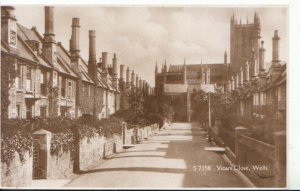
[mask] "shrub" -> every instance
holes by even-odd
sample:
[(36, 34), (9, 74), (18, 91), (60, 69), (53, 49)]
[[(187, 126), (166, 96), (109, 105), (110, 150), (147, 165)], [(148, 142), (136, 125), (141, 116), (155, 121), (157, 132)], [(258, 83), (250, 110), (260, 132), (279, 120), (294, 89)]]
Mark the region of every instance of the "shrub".
[(17, 152), (20, 158), (20, 162), (25, 162), (25, 153), (27, 150), (31, 156), (32, 152), (32, 138), (30, 128), (31, 130), (31, 123), (25, 120), (2, 120), (1, 125), (1, 162), (6, 163), (9, 167), (11, 162), (14, 157), (15, 152)]

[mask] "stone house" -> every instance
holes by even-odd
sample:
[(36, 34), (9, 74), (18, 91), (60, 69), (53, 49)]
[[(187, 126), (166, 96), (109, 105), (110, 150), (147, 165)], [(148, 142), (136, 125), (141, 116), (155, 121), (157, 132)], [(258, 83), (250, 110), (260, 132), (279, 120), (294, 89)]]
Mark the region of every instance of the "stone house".
[[(54, 11), (53, 7), (45, 7), (45, 32), (43, 36), (39, 34), (35, 27), (29, 29), (17, 23), (17, 21), (13, 13), (14, 9), (13, 7), (2, 6), (1, 9), (1, 39), (1, 57), (9, 56), (13, 58), (16, 67), (17, 75), (15, 82), (9, 90), (10, 96), (9, 95), (10, 104), (8, 110), (9, 118), (25, 118), (55, 116), (67, 116), (71, 117), (92, 116), (99, 118), (105, 118), (114, 113), (119, 109), (120, 99), (119, 85), (117, 75), (117, 59), (115, 54), (113, 60), (113, 67), (108, 67), (106, 62), (96, 64), (95, 41), (95, 31), (89, 31), (90, 41), (89, 59), (88, 63), (79, 55), (79, 18), (73, 18), (72, 23), (72, 34), (70, 42), (70, 50), (65, 49), (61, 43), (55, 41), (53, 18)], [(107, 53), (103, 53), (101, 58), (106, 61)], [(99, 67), (102, 65), (106, 67)]]

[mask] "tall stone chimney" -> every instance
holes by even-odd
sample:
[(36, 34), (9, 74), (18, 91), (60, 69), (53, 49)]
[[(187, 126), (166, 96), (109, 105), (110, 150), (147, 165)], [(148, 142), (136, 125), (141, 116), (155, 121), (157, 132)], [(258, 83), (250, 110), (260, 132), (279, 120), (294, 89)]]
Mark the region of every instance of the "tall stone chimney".
[(259, 50), (259, 69), (260, 73), (264, 73), (265, 71), (265, 50), (263, 46), (264, 45), (264, 41), (261, 41), (261, 46)]
[(279, 58), (279, 43), (280, 37), (278, 35), (278, 30), (275, 30), (274, 35), (272, 39), (272, 64), (275, 64), (279, 62), (280, 61)]
[(147, 93), (145, 92), (146, 86), (146, 81), (144, 80), (142, 80), (142, 88), (143, 94)]
[(89, 53), (88, 68), (88, 72), (92, 77), (95, 82), (99, 80), (97, 80), (97, 72), (96, 55), (96, 51), (95, 34), (95, 30), (89, 30)]
[(125, 77), (124, 79), (125, 73), (125, 65), (120, 65), (120, 81), (125, 82)]
[(132, 70), (131, 77), (131, 81), (132, 87), (135, 87), (136, 83), (135, 85), (135, 75), (134, 70)]
[(257, 71), (256, 67), (257, 63), (256, 65), (256, 58), (254, 49), (252, 50), (251, 63), (251, 67), (250, 65), (251, 73), (250, 71), (251, 75), (251, 81), (255, 81), (256, 79), (256, 69)]
[(72, 66), (77, 73), (79, 73), (79, 58), (80, 58), (79, 54), (80, 50), (79, 45), (79, 41), (80, 19), (78, 18), (72, 18), (72, 23), (71, 28), (72, 26), (72, 32), (70, 42), (70, 48), (71, 60)]
[(120, 81), (119, 79), (120, 83), (120, 89), (123, 90), (124, 90), (126, 86), (125, 81), (125, 65), (120, 65)]
[(1, 6), (1, 39), (8, 44), (10, 50), (12, 54), (17, 54), (17, 20), (14, 14), (14, 10), (15, 8), (11, 6)]
[(71, 28), (72, 26), (71, 42), (70, 49), (71, 55), (75, 54), (80, 52), (79, 45), (79, 39), (80, 33), (79, 35), (80, 23), (80, 19), (78, 18), (72, 18), (72, 24)]
[(106, 52), (102, 52), (102, 66), (103, 68), (102, 69), (104, 70), (108, 69), (108, 65), (107, 60), (108, 53)]
[(270, 68), (270, 80), (273, 81), (277, 79), (280, 74), (281, 70), (281, 67), (279, 57), (279, 43), (280, 37), (278, 35), (278, 30), (275, 30), (274, 35), (274, 37), (272, 39), (273, 43), (272, 44), (272, 64)]
[(245, 83), (248, 83), (250, 79), (249, 75), (250, 77), (249, 70), (249, 66), (248, 61), (247, 60), (245, 64), (244, 68), (245, 66), (244, 73), (244, 79)]
[(131, 85), (130, 72), (129, 66), (128, 68), (127, 66), (126, 75), (126, 87), (130, 87)]
[(45, 9), (45, 32), (43, 42), (43, 53), (46, 58), (50, 61), (54, 68), (58, 69), (57, 61), (56, 50), (56, 46), (54, 30), (54, 8), (52, 7), (46, 6)]
[(137, 73), (136, 76), (136, 80), (135, 78), (136, 82), (136, 87), (138, 90), (139, 86), (139, 78)]
[(139, 81), (139, 88), (142, 93), (143, 87), (142, 88), (143, 83), (142, 85), (142, 80), (140, 76)]
[(117, 78), (118, 73), (117, 72), (117, 59), (116, 54), (115, 52), (112, 60), (113, 64), (113, 78)]
[(239, 84), (241, 86), (243, 86), (243, 67), (240, 68), (240, 72), (239, 81), (240, 79)]

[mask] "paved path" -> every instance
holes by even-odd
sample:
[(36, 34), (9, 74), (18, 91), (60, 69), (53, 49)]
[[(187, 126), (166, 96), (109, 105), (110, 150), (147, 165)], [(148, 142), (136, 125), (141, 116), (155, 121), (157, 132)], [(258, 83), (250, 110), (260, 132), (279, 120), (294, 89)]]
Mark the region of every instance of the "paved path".
[[(76, 177), (64, 187), (90, 187), (137, 188), (158, 188), (207, 187), (247, 187), (233, 171), (225, 171), (217, 170), (216, 166), (228, 166), (219, 153), (204, 150), (204, 146), (211, 146), (205, 138), (208, 134), (195, 124), (183, 123), (174, 123), (173, 125), (165, 129), (158, 134), (153, 136), (132, 148), (125, 150), (121, 153), (117, 154), (106, 160), (102, 163)], [(211, 170), (206, 170), (202, 168), (211, 168)]]

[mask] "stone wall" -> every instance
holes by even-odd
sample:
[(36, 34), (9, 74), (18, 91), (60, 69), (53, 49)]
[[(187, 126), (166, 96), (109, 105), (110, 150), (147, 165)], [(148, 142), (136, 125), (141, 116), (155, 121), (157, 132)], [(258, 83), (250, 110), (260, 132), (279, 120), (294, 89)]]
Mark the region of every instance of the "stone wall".
[(105, 138), (97, 135), (98, 136), (96, 136), (92, 138), (82, 138), (84, 139), (80, 140), (79, 147), (79, 169), (81, 170), (90, 166), (98, 162), (102, 159), (103, 159), (104, 153), (104, 148)]
[(49, 171), (48, 178), (51, 179), (62, 179), (70, 177), (73, 173), (73, 164), (74, 162), (71, 157), (70, 152), (61, 152), (58, 157), (54, 155), (50, 156), (49, 165)]
[(20, 160), (19, 155), (16, 151), (15, 156), (11, 162), (10, 166), (8, 166), (4, 163), (1, 163), (1, 187), (23, 187), (30, 186), (32, 181), (32, 156), (30, 156), (28, 151), (25, 154), (25, 161), (23, 164)]
[(121, 152), (123, 144), (122, 143), (122, 137), (116, 134), (113, 134), (112, 138), (106, 138), (102, 136), (96, 136), (92, 138), (85, 138), (81, 140), (80, 139), (79, 148), (79, 166), (80, 170), (84, 169), (90, 166), (95, 164), (105, 158), (117, 152)]
[(246, 176), (259, 187), (274, 187), (274, 180), (275, 176), (274, 172), (274, 165), (275, 147), (266, 143), (259, 141), (245, 135), (241, 135), (238, 139), (238, 149), (237, 164), (240, 165), (249, 167), (250, 171), (243, 171)]

